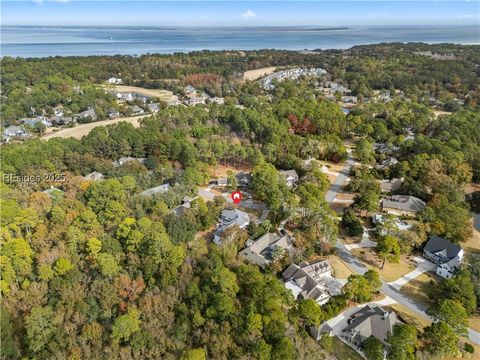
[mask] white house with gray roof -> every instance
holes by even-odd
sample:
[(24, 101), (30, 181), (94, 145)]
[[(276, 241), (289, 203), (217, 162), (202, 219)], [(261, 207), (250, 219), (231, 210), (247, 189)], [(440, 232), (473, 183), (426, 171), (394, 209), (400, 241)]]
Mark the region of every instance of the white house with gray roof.
[(332, 266), (326, 261), (320, 260), (315, 262), (309, 263), (305, 262), (299, 265), (291, 264), (282, 274), (285, 287), (291, 291), (296, 299), (314, 299), (318, 304), (322, 305), (328, 302), (332, 296), (341, 294), (341, 287), (338, 283), (332, 276)]
[(463, 249), (458, 245), (436, 235), (430, 237), (423, 250), (423, 256), (437, 265), (436, 273), (441, 277), (451, 279), (459, 270), (463, 259), (464, 253)]

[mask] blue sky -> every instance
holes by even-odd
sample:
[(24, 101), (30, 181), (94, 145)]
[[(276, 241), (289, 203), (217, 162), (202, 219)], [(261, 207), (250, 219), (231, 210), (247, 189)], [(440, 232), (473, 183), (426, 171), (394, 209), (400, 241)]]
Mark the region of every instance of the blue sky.
[(186, 1), (107, 1), (61, 0), (6, 1), (1, 0), (2, 12), (1, 19), (3, 25), (126, 25), (171, 26), (288, 26), (303, 25), (326, 26), (361, 25), (440, 25), (479, 24), (480, 0), (462, 1), (311, 1)]

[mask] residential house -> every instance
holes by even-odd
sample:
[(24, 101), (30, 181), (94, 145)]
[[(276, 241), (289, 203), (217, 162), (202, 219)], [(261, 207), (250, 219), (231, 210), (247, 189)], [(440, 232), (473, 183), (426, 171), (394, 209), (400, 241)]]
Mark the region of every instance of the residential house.
[(30, 118), (26, 118), (19, 121), (24, 125), (25, 125), (29, 126), (33, 128), (36, 124), (40, 122), (41, 123), (46, 127), (51, 127), (52, 125), (53, 124), (49, 121), (43, 116), (36, 116), (38, 117)]
[(402, 323), (398, 318), (395, 312), (390, 312), (378, 306), (367, 305), (353, 314), (347, 322), (347, 326), (340, 332), (339, 336), (346, 342), (357, 349), (361, 348), (364, 341), (368, 338), (372, 336), (380, 341), (385, 345), (389, 345), (386, 341), (389, 334), (392, 334), (394, 326)]
[(176, 96), (172, 98), (167, 101), (167, 106), (177, 106), (181, 104), (182, 104), (180, 100)]
[(224, 187), (228, 186), (228, 178), (224, 177), (220, 177), (214, 180), (213, 180), (212, 184), (220, 187)]
[(320, 305), (326, 304), (333, 295), (340, 295), (341, 291), (337, 283), (332, 277), (332, 270), (331, 265), (326, 261), (320, 260), (312, 263), (305, 262), (299, 265), (291, 264), (282, 274), (285, 287), (291, 291), (296, 299), (313, 299)]
[(250, 187), (251, 184), (253, 179), (251, 174), (250, 173), (240, 172), (236, 174), (236, 176), (239, 187), (247, 188)]
[(423, 256), (437, 265), (436, 273), (441, 277), (450, 279), (459, 270), (463, 259), (464, 253), (463, 249), (458, 245), (436, 235), (432, 235), (423, 249)]
[(30, 134), (30, 133), (22, 127), (20, 126), (8, 126), (8, 127), (4, 129), (3, 134), (5, 137), (10, 138), (25, 138), (31, 135)]
[(53, 109), (54, 115), (56, 116), (63, 117), (64, 115), (64, 111), (63, 106), (58, 106), (54, 108)]
[(102, 173), (95, 171), (85, 176), (84, 179), (94, 181), (100, 181), (105, 179), (105, 177)]
[(121, 114), (120, 113), (118, 110), (112, 108), (108, 110), (107, 115), (109, 119), (112, 119), (120, 117)]
[(380, 187), (382, 192), (389, 192), (387, 193), (394, 192), (400, 190), (404, 180), (404, 178), (395, 178), (390, 180), (383, 179), (385, 180), (380, 180)]
[(112, 78), (107, 79), (107, 83), (110, 84), (122, 84), (122, 79), (120, 78), (114, 77), (110, 77)]
[(395, 215), (400, 216), (409, 216), (414, 217), (417, 213), (425, 208), (425, 203), (420, 199), (416, 197), (407, 195), (394, 195), (382, 199), (381, 202), (382, 211), (386, 213)]
[(377, 169), (382, 170), (393, 166), (399, 163), (399, 162), (396, 158), (389, 156), (380, 164), (376, 166)]
[(347, 104), (348, 103), (352, 104), (356, 104), (358, 100), (356, 96), (342, 96), (341, 98), (342, 102)]
[(292, 239), (287, 235), (280, 235), (273, 233), (267, 233), (254, 241), (247, 241), (247, 247), (240, 251), (239, 255), (247, 261), (255, 264), (263, 268), (272, 262), (277, 256), (282, 254), (286, 251), (290, 251), (292, 247)]
[(245, 229), (250, 222), (250, 216), (246, 213), (240, 210), (236, 209), (224, 209), (221, 213), (218, 226), (216, 231), (214, 234), (214, 241), (217, 245), (221, 245), (222, 241), (222, 235), (224, 231), (228, 228), (232, 226), (237, 226), (241, 229)]
[(220, 105), (223, 105), (225, 103), (225, 99), (220, 97), (214, 97), (209, 100), (212, 104), (213, 103)]
[(86, 120), (95, 121), (97, 120), (97, 116), (95, 110), (91, 108), (88, 109), (74, 116), (74, 119), (77, 120)]
[(146, 158), (139, 158), (127, 157), (123, 157), (115, 161), (111, 164), (116, 167), (117, 166), (121, 166), (129, 162), (137, 162), (142, 164), (145, 162)]
[(140, 193), (141, 196), (149, 196), (157, 194), (161, 194), (166, 192), (170, 190), (171, 188), (170, 184), (166, 183), (165, 184), (155, 187), (148, 189)]
[(393, 235), (400, 231), (406, 231), (412, 228), (414, 226), (392, 215), (376, 214), (372, 216), (372, 221), (376, 228), (377, 233), (382, 236), (389, 234), (389, 235)]
[(188, 85), (184, 88), (184, 92), (187, 97), (193, 97), (197, 96), (197, 92), (196, 88), (190, 85)]
[(207, 99), (206, 97), (200, 96), (193, 96), (188, 99), (186, 103), (191, 106), (194, 106), (200, 104), (205, 104)]
[(147, 106), (148, 111), (152, 113), (155, 113), (159, 111), (160, 109), (160, 104), (158, 103), (148, 103)]
[(76, 121), (71, 117), (60, 116), (54, 115), (56, 116), (51, 117), (50, 120), (53, 124), (58, 125), (67, 125), (72, 123)]
[(182, 204), (176, 207), (173, 211), (177, 216), (180, 216), (184, 214), (187, 210), (187, 209), (191, 208), (191, 202), (196, 199), (198, 198), (198, 196), (192, 197), (188, 196), (184, 196), (184, 197), (182, 200)]
[(143, 109), (136, 105), (132, 106), (130, 108), (132, 115), (139, 115), (144, 114), (145, 111)]
[(295, 170), (286, 170), (284, 171), (280, 171), (280, 175), (284, 177), (286, 181), (288, 186), (291, 188), (295, 187), (299, 179), (299, 177)]

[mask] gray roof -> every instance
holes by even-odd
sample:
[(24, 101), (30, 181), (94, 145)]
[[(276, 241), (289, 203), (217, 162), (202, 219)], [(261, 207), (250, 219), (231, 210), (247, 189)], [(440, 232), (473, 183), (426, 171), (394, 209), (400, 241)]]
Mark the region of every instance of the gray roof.
[(252, 175), (250, 173), (240, 172), (236, 174), (237, 182), (238, 180), (239, 185), (246, 186), (247, 186), (251, 183), (252, 179)]
[(401, 323), (394, 312), (389, 312), (377, 306), (367, 305), (352, 315), (347, 326), (341, 331), (344, 333), (355, 333), (365, 339), (372, 336), (385, 343), (388, 334), (393, 332), (394, 325)]
[(239, 226), (245, 223), (250, 221), (249, 215), (246, 213), (240, 210), (236, 209), (225, 209), (221, 212), (220, 219), (220, 227), (225, 227), (233, 225), (239, 225)]
[(95, 113), (94, 109), (91, 108), (77, 114), (77, 117), (81, 117), (83, 118), (90, 117), (95, 120), (95, 119), (97, 119), (96, 111)]
[(325, 293), (329, 293), (329, 290), (324, 281), (326, 274), (331, 271), (331, 267), (329, 263), (325, 261), (318, 261), (311, 263), (303, 263), (300, 265), (292, 264), (282, 273), (282, 277), (285, 283), (292, 281), (301, 289), (299, 296), (303, 299), (315, 299), (315, 300)]
[(376, 167), (379, 169), (383, 169), (388, 167), (393, 166), (399, 163), (399, 161), (395, 158), (390, 156), (386, 158), (381, 164)]
[(85, 176), (85, 179), (90, 180), (101, 180), (105, 179), (105, 177), (102, 173), (95, 171)]
[(143, 109), (136, 105), (135, 105), (131, 107), (132, 112), (135, 113), (143, 113), (144, 111)]
[(7, 136), (21, 136), (29, 133), (22, 127), (18, 126), (8, 126), (10, 127), (5, 128), (3, 133)]
[(429, 239), (427, 243), (424, 248), (424, 251), (434, 254), (444, 251), (446, 256), (445, 262), (446, 262), (454, 258), (459, 254), (462, 249), (459, 245), (453, 243), (443, 238), (436, 235), (432, 235)]
[(274, 259), (274, 255), (277, 249), (283, 249), (287, 250), (291, 248), (292, 242), (288, 235), (280, 236), (274, 233), (266, 233), (255, 241), (251, 245), (240, 251), (239, 255), (248, 261), (256, 264), (263, 267), (269, 263)]
[(154, 112), (159, 111), (160, 107), (158, 106), (161, 104), (157, 103), (151, 103), (147, 104), (147, 107), (149, 111)]
[(425, 203), (420, 199), (416, 197), (407, 195), (394, 195), (387, 198), (382, 199), (382, 208), (389, 208), (401, 210), (406, 211), (417, 212), (423, 210), (425, 207)]
[(393, 178), (395, 179), (387, 180), (381, 180), (380, 182), (380, 186), (381, 190), (388, 192), (396, 191), (400, 189), (403, 183), (403, 179), (397, 178)]
[(280, 171), (280, 174), (284, 176), (285, 176), (285, 178), (291, 177), (298, 181), (299, 177), (295, 170), (282, 170), (284, 171)]
[(218, 185), (228, 185), (228, 179), (225, 177), (220, 177), (219, 179), (218, 177), (216, 181)]
[(167, 183), (162, 185), (148, 189), (140, 193), (140, 195), (144, 196), (148, 196), (153, 195), (159, 193), (163, 193), (167, 192), (171, 188), (170, 184)]

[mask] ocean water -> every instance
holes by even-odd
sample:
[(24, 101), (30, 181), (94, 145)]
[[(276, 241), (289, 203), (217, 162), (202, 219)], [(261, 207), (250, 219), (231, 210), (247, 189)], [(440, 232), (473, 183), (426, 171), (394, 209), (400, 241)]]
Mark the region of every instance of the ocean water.
[(302, 27), (280, 28), (179, 28), (153, 27), (81, 27), (77, 26), (65, 27), (1, 26), (0, 55), (26, 57), (109, 55), (121, 54), (138, 55), (148, 53), (165, 53), (186, 52), (202, 50), (228, 50), (283, 49), (292, 50), (315, 49), (340, 49), (358, 45), (386, 42), (410, 42), (476, 44), (480, 44), (480, 25), (469, 25), (467, 26), (354, 26), (334, 28), (312, 28)]

